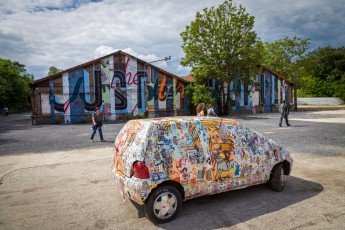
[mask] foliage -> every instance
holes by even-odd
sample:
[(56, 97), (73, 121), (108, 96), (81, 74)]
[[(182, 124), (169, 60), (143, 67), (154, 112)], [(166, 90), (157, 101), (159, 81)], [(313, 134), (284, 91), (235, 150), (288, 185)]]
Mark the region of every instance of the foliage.
[(58, 69), (58, 68), (54, 66), (50, 66), (48, 74), (48, 76), (55, 74), (64, 70), (61, 69)]
[[(227, 0), (216, 8), (205, 8), (202, 13), (198, 12), (194, 21), (191, 22), (181, 34), (183, 43), (182, 47), (186, 55), (182, 60), (181, 65), (191, 67), (191, 71), (194, 79), (198, 84), (205, 84), (211, 79), (215, 79), (221, 82), (228, 82), (235, 81), (240, 76), (245, 82), (255, 76), (256, 66), (260, 61), (260, 55), (262, 48), (262, 44), (253, 30), (254, 22), (254, 17), (249, 15), (241, 5), (237, 6), (233, 4), (231, 0)], [(230, 96), (228, 93), (228, 97), (223, 99), (225, 109), (229, 106)]]
[(186, 93), (189, 95), (194, 106), (197, 106), (199, 103), (204, 102), (206, 105), (215, 102), (214, 96), (210, 90), (209, 91), (208, 87), (203, 84), (193, 83), (191, 83), (191, 84), (187, 86)]
[(303, 67), (302, 71), (302, 75), (300, 83), (299, 96), (322, 97), (339, 97), (345, 102), (345, 47), (333, 48), (329, 46), (323, 48), (319, 48), (307, 54), (305, 58), (301, 63)]
[(264, 46), (263, 65), (288, 78), (292, 80), (293, 78), (296, 62), (297, 64), (301, 61), (309, 46), (309, 39), (302, 39), (295, 36), (292, 38), (284, 37), (286, 38), (278, 40), (271, 43), (266, 42)]
[(29, 99), (30, 91), (29, 84), (33, 82), (33, 76), (27, 73), (24, 65), (16, 61), (12, 61), (0, 58), (0, 105), (1, 107), (5, 105), (9, 107), (10, 110), (14, 110), (20, 106), (22, 109), (29, 108), (30, 102), (29, 104)]

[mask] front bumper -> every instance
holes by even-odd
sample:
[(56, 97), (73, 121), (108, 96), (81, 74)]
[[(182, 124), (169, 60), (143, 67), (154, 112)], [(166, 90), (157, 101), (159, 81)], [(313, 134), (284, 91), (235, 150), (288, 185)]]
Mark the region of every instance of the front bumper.
[(151, 179), (140, 179), (133, 177), (128, 177), (118, 170), (117, 171), (116, 167), (112, 166), (112, 174), (115, 181), (117, 187), (121, 194), (124, 199), (126, 196), (135, 202), (139, 204), (144, 204), (144, 202), (148, 197), (151, 191)]

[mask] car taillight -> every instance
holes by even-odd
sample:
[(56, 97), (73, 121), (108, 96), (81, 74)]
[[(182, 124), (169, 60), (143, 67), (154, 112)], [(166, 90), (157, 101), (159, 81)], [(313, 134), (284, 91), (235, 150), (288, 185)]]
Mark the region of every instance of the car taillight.
[(135, 162), (133, 166), (132, 176), (133, 176), (140, 179), (146, 179), (150, 178), (149, 171), (145, 163), (143, 162), (137, 161), (139, 162)]

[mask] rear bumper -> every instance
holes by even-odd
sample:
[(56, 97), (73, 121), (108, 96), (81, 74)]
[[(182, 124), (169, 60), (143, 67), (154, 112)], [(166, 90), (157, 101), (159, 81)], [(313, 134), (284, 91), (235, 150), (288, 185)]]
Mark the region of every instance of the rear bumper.
[(140, 179), (133, 177), (128, 177), (118, 170), (113, 166), (112, 167), (112, 175), (115, 181), (117, 188), (121, 194), (124, 199), (126, 195), (129, 199), (130, 199), (139, 204), (143, 204), (144, 202), (148, 197), (151, 191), (151, 179)]

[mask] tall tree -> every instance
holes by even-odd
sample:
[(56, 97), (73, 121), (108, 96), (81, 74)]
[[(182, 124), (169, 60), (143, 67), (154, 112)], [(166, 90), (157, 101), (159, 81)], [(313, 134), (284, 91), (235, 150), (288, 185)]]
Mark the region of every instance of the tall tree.
[[(247, 82), (254, 76), (257, 70), (256, 66), (260, 61), (260, 52), (262, 45), (256, 34), (253, 30), (254, 22), (254, 17), (249, 15), (241, 5), (237, 6), (231, 0), (227, 0), (222, 4), (217, 7), (205, 8), (201, 13), (197, 12), (195, 20), (189, 25), (187, 25), (185, 30), (180, 34), (183, 42), (182, 48), (185, 53), (185, 57), (181, 60), (181, 65), (191, 67), (191, 71), (195, 80), (196, 84), (205, 84), (211, 79), (215, 79), (222, 83), (225, 82), (229, 83), (236, 80), (240, 79)], [(230, 106), (230, 93), (223, 100), (223, 107), (228, 114)], [(228, 84), (228, 92), (230, 92), (230, 84)]]
[(307, 54), (305, 58), (302, 63), (303, 69), (303, 74), (300, 87), (299, 93), (304, 96), (321, 97), (340, 97), (345, 103), (345, 47), (341, 47), (335, 48), (328, 46), (327, 47), (319, 48)]
[(295, 36), (291, 38), (286, 37), (271, 43), (265, 42), (265, 49), (264, 56), (263, 65), (281, 74), (289, 79), (294, 80), (294, 91), (295, 93), (294, 98), (295, 110), (297, 110), (297, 68), (299, 68), (298, 64), (303, 58), (305, 54), (309, 47), (309, 38), (302, 39)]
[(309, 47), (309, 39), (302, 39), (295, 36), (291, 38), (286, 37), (282, 39), (272, 42), (273, 43), (265, 42), (264, 46), (263, 65), (275, 71), (292, 80), (294, 76), (294, 72), (295, 64), (302, 60), (304, 55)]
[(7, 105), (11, 110), (19, 106), (24, 107), (29, 107), (29, 100), (28, 100), (30, 93), (29, 84), (33, 82), (33, 76), (27, 73), (24, 65), (16, 61), (12, 61), (0, 58), (0, 106)]
[(61, 69), (58, 69), (58, 68), (54, 66), (50, 66), (48, 74), (48, 76), (55, 74), (64, 70)]

